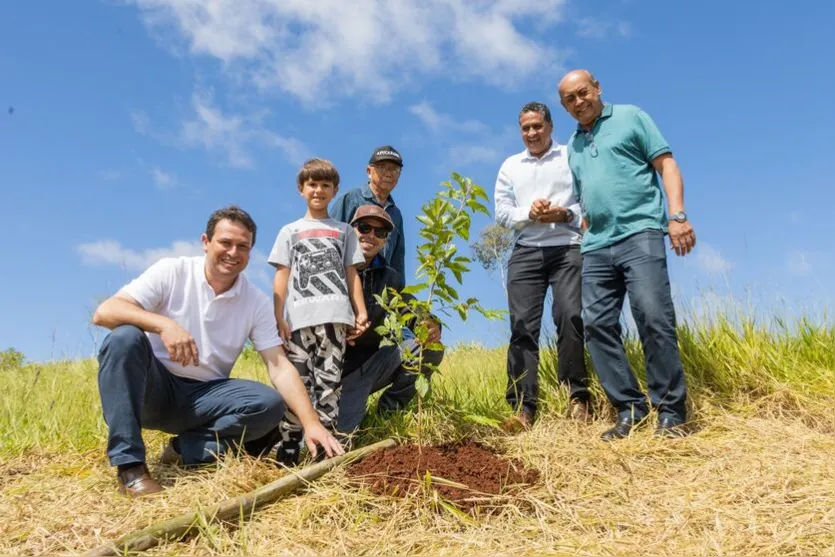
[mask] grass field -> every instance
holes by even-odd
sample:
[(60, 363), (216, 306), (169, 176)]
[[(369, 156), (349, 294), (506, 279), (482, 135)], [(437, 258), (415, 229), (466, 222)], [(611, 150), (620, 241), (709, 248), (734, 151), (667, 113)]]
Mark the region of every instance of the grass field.
[[(564, 420), (565, 393), (555, 386), (554, 355), (543, 355), (541, 418), (531, 432), (508, 438), (484, 422), (507, 415), (503, 400), (505, 350), (460, 346), (451, 351), (435, 381), (423, 428), (426, 441), (445, 441), (471, 435), (541, 470), (542, 482), (494, 511), (467, 518), (433, 504), (431, 498), (391, 499), (377, 497), (347, 484), (341, 469), (236, 524), (202, 524), (200, 535), (185, 542), (155, 548), (151, 554), (343, 554), (774, 555), (835, 555), (835, 330), (800, 321), (788, 329), (773, 323), (767, 328), (748, 322), (733, 324), (722, 318), (680, 328), (680, 342), (688, 381), (694, 434), (684, 439), (656, 441), (648, 428), (621, 442), (605, 444), (598, 439), (613, 417), (597, 390), (598, 420), (588, 426)], [(100, 414), (94, 361), (71, 361), (1, 370), (0, 380), (0, 554), (79, 553), (140, 527), (241, 494), (286, 473), (265, 462), (230, 458), (197, 473), (151, 464), (152, 472), (169, 488), (160, 499), (131, 501), (116, 495), (114, 476), (104, 457), (106, 429)], [(416, 426), (412, 413), (399, 413), (384, 422), (369, 418), (361, 441), (413, 437)], [(244, 358), (234, 374), (266, 380), (265, 373), (254, 359)], [(165, 438), (148, 431), (149, 455), (159, 455)], [(629, 341), (630, 360), (642, 371), (640, 347)]]

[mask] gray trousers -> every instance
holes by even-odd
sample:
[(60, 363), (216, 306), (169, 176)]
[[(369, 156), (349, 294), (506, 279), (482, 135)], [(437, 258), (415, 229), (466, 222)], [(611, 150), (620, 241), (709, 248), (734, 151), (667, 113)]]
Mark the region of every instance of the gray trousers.
[[(385, 389), (378, 402), (377, 411), (394, 411), (404, 408), (416, 394), (415, 386), (416, 374), (403, 368), (402, 350), (400, 346), (387, 346), (380, 349), (358, 369), (342, 377), (342, 393), (340, 399), (338, 429), (339, 433), (350, 434), (357, 429), (365, 416), (368, 398), (372, 394)], [(442, 351), (426, 351), (424, 362), (439, 366), (444, 356)], [(401, 346), (407, 347), (414, 354), (418, 349), (416, 339), (407, 339)], [(423, 372), (430, 376), (429, 370), (425, 368)]]

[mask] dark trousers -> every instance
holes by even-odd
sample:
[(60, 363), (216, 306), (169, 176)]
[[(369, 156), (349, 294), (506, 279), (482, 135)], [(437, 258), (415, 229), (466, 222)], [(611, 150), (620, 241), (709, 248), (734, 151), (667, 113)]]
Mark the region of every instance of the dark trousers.
[(514, 410), (524, 410), (532, 415), (536, 414), (538, 395), (539, 340), (544, 302), (549, 285), (553, 295), (552, 316), (557, 331), (558, 375), (560, 381), (569, 387), (571, 399), (589, 400), (588, 376), (585, 364), (581, 313), (582, 257), (578, 246), (533, 247), (516, 245), (508, 263), (508, 301), (511, 324), (511, 336), (507, 360), (508, 382), (506, 400)]
[[(365, 416), (368, 398), (375, 392), (385, 389), (377, 403), (377, 409), (384, 412), (400, 410), (410, 403), (416, 392), (415, 384), (417, 375), (403, 367), (403, 351), (408, 350), (415, 356), (420, 349), (416, 339), (403, 340), (402, 346), (386, 346), (381, 348), (360, 367), (342, 378), (342, 394), (339, 401), (339, 418), (338, 430), (345, 434), (351, 434), (359, 427)], [(424, 364), (440, 365), (444, 355), (444, 351), (427, 351), (424, 355)], [(424, 365), (423, 373), (431, 379), (432, 368)]]
[(586, 340), (591, 358), (607, 397), (617, 410), (619, 418), (630, 416), (640, 420), (648, 414), (646, 399), (628, 363), (621, 335), (620, 317), (625, 296), (628, 292), (631, 307), (645, 355), (648, 388), (652, 405), (657, 408), (661, 417), (668, 417), (678, 422), (686, 420), (686, 385), (677, 342), (676, 321), (668, 274), (664, 235), (661, 231), (647, 230), (629, 237), (611, 246), (586, 253), (584, 257), (583, 278), (583, 319), (585, 324)]
[(240, 379), (222, 379), (203, 381), (184, 378), (171, 374), (154, 355), (148, 337), (137, 327), (125, 325), (116, 328), (107, 336), (100, 350), (98, 379), (104, 417), (109, 429), (107, 451), (112, 466), (146, 462), (146, 453), (141, 434), (141, 428), (163, 431), (178, 436), (178, 444), (185, 464), (189, 465), (210, 462), (230, 447), (239, 447), (250, 453), (269, 449), (278, 439), (278, 425), (284, 413), (285, 405), (282, 398), (273, 388), (258, 382)]

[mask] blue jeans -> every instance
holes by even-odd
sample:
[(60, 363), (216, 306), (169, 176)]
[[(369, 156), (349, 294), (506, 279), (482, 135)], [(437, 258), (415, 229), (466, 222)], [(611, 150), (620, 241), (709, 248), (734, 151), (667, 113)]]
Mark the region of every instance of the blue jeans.
[[(409, 403), (416, 393), (415, 385), (416, 375), (402, 367), (401, 347), (387, 346), (381, 348), (359, 368), (342, 377), (342, 390), (339, 403), (339, 417), (337, 428), (340, 433), (351, 434), (359, 427), (366, 413), (367, 402), (370, 395), (383, 389), (387, 390), (379, 397), (377, 409), (384, 411), (394, 411), (402, 409)], [(439, 365), (443, 358), (443, 352), (427, 351), (424, 357), (424, 362)], [(412, 353), (416, 353), (418, 345), (413, 337), (402, 342)], [(424, 369), (425, 373), (431, 377), (431, 371)]]
[(104, 417), (109, 429), (107, 451), (112, 466), (146, 462), (146, 453), (141, 434), (141, 428), (163, 431), (177, 436), (180, 452), (186, 465), (211, 462), (230, 447), (240, 447), (249, 452), (268, 450), (277, 439), (277, 427), (285, 411), (283, 399), (274, 389), (262, 383), (239, 379), (222, 379), (203, 381), (184, 378), (171, 374), (154, 355), (149, 340), (143, 331), (131, 325), (123, 325), (114, 329), (106, 338), (99, 352), (99, 387)]
[(644, 230), (611, 246), (584, 253), (582, 296), (586, 344), (603, 389), (621, 418), (630, 416), (640, 420), (648, 414), (646, 399), (628, 363), (621, 335), (620, 317), (625, 296), (628, 292), (631, 307), (645, 355), (647, 382), (651, 404), (658, 409), (659, 417), (666, 417), (681, 423), (686, 419), (686, 385), (677, 342), (676, 321), (667, 268), (664, 233), (656, 230)]

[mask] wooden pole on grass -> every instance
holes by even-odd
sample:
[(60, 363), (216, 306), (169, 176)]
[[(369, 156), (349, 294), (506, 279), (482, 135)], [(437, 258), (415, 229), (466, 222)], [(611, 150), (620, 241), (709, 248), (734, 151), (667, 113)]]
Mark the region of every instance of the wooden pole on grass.
[(196, 532), (199, 527), (201, 513), (207, 522), (235, 519), (243, 515), (248, 515), (258, 509), (301, 487), (305, 484), (320, 477), (338, 465), (358, 461), (374, 451), (395, 446), (396, 442), (391, 439), (387, 439), (326, 460), (288, 474), (273, 482), (246, 494), (226, 500), (203, 511), (193, 511), (128, 534), (113, 542), (109, 542), (87, 552), (86, 556), (113, 556), (131, 552), (143, 551), (163, 543), (178, 540)]

